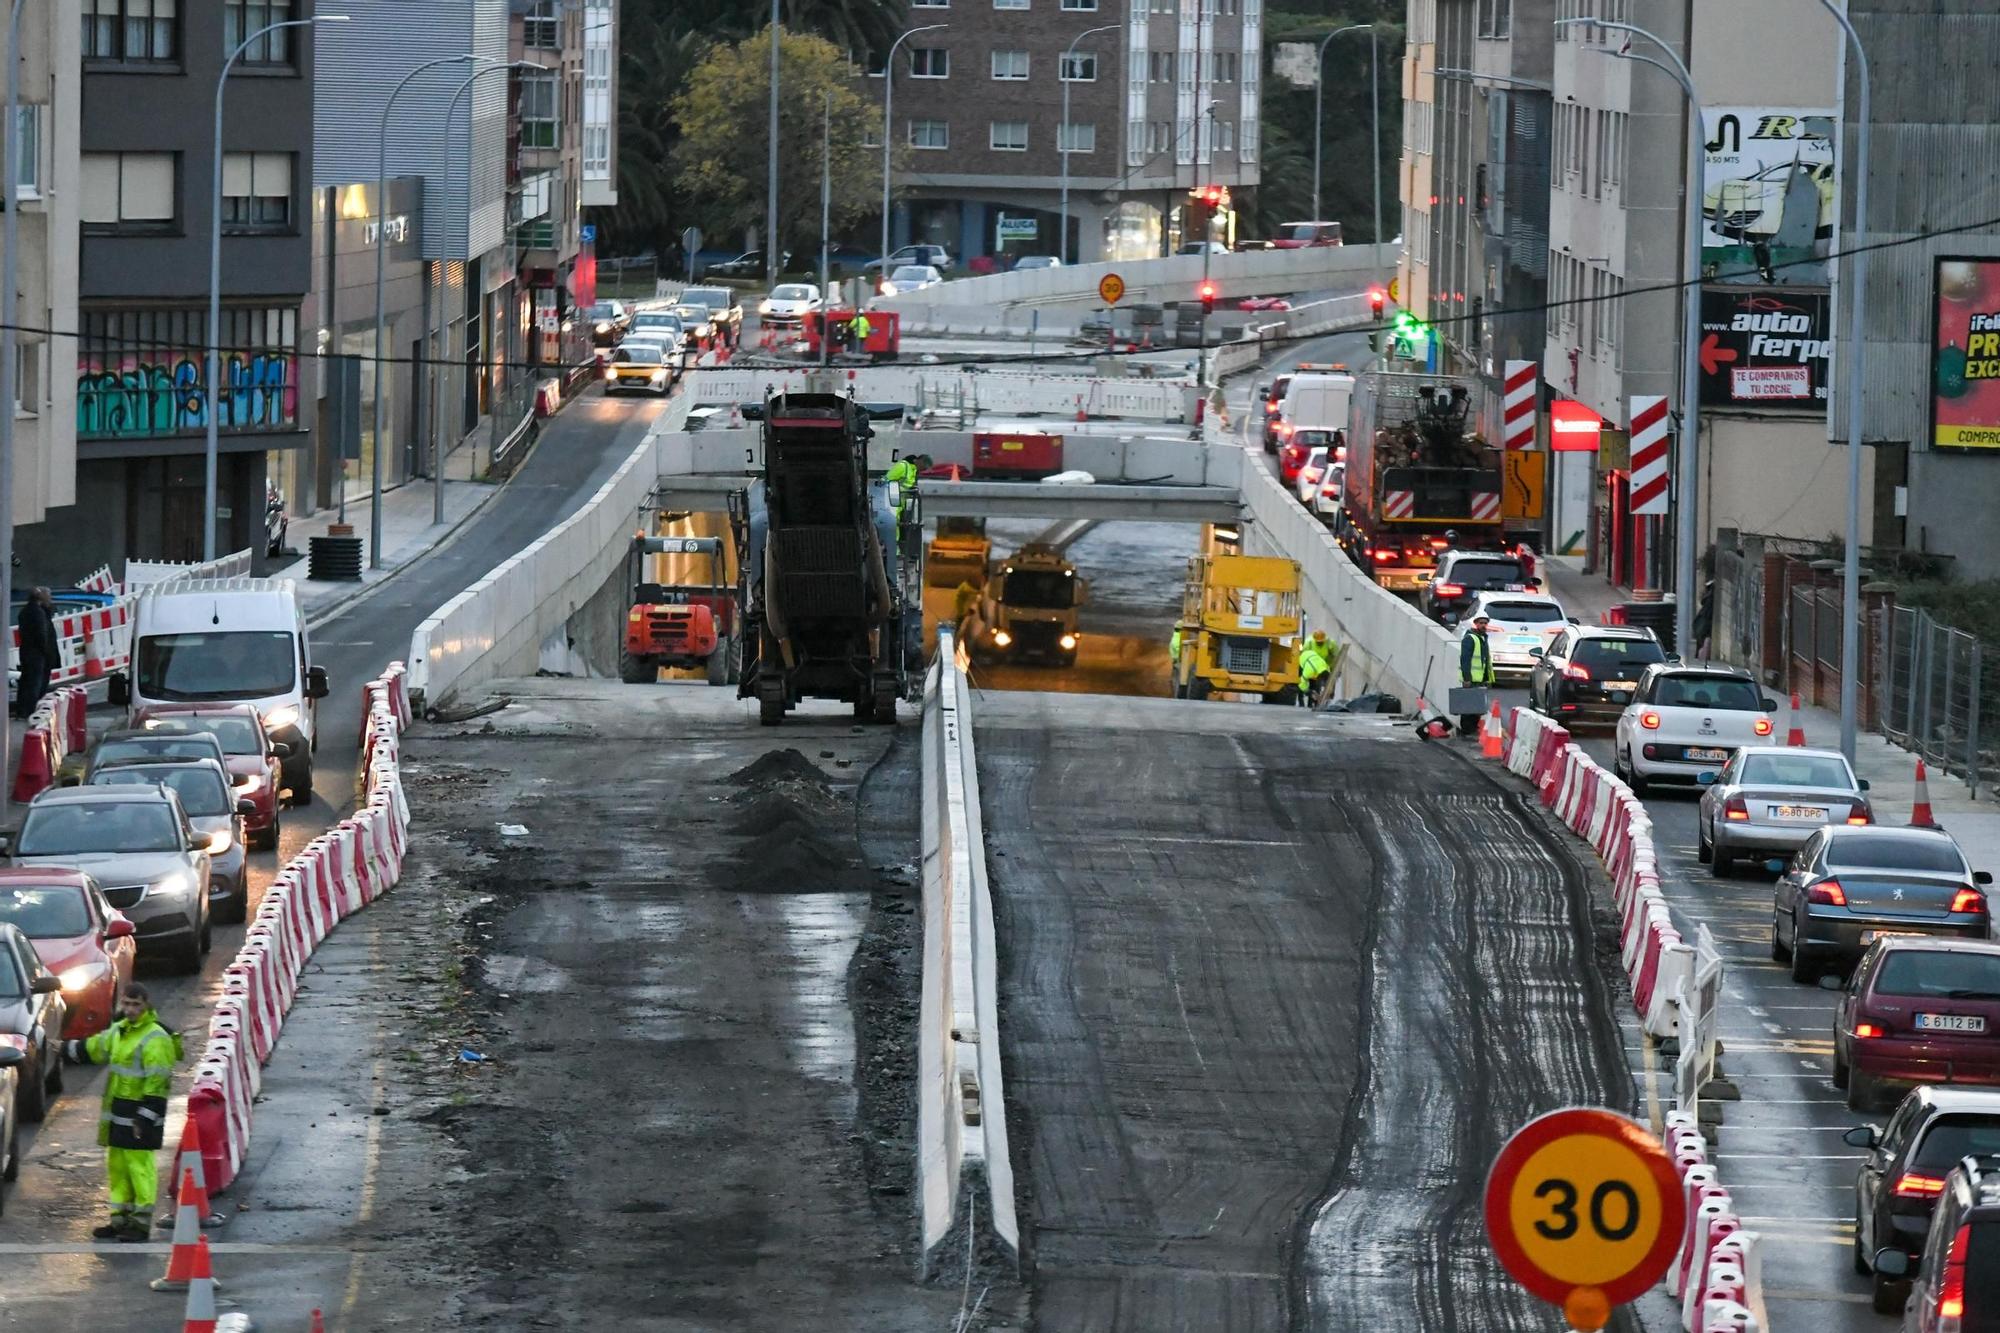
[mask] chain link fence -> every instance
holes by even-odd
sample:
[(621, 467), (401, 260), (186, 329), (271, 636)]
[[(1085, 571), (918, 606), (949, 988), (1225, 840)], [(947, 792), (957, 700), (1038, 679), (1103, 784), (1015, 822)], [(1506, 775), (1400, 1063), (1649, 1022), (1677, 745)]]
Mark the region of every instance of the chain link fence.
[(1964, 778), (1975, 796), (1983, 778), (2000, 760), (1991, 750), (1991, 737), (1982, 738), (1982, 718), (1995, 718), (2000, 699), (2000, 655), (1985, 653), (1976, 637), (1935, 621), (1925, 610), (1904, 606), (1889, 606), (1876, 613), (1876, 662), (1872, 665), (1881, 700), (1880, 729), (1889, 739), (1923, 756), (1927, 763)]

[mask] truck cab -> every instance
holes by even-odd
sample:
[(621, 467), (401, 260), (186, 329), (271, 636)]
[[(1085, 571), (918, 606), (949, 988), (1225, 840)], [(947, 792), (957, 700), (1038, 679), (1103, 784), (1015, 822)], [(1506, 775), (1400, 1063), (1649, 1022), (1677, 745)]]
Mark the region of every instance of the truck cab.
[(988, 581), (981, 608), (982, 632), (980, 644), (984, 657), (1067, 666), (1074, 665), (1080, 640), (1078, 612), (1088, 599), (1088, 582), (1078, 576), (1074, 565), (1056, 547), (1031, 542), (1004, 562)]
[(1297, 641), (1303, 625), (1300, 604), (1300, 566), (1287, 558), (1215, 554), (1190, 557), (1180, 619), (1181, 649), (1173, 671), (1173, 693), (1176, 698), (1204, 699), (1218, 693), (1255, 695), (1268, 703), (1293, 703), (1298, 697)]

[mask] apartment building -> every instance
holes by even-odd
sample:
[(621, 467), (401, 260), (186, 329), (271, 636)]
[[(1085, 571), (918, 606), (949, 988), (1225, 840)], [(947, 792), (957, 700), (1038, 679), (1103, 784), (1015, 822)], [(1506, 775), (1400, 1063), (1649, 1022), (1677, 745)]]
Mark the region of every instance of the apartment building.
[[(1069, 254), (1074, 262), (1164, 254), (1209, 218), (1189, 212), (1189, 191), (1214, 184), (1236, 189), (1257, 184), (1263, 0), (911, 0), (910, 23), (946, 25), (913, 38), (898, 52), (892, 133), (907, 148), (906, 167), (897, 173), (891, 232), (894, 241), (942, 244), (963, 261), (1061, 252), (1062, 163), (1069, 161)], [(1226, 236), (1232, 214), (1225, 209), (1217, 227)]]
[(619, 0), (585, 0), (583, 23), (582, 204), (587, 207), (615, 207), (618, 201), (616, 176)]
[(495, 346), (498, 360), (525, 361), (529, 368), (573, 366), (589, 360), (590, 336), (575, 317), (577, 265), (581, 244), (581, 208), (584, 200), (585, 8), (563, 0), (525, 0), (515, 4), (509, 53), (519, 66), (513, 74), (514, 115), (509, 128), (512, 153), (509, 191), (509, 223), (512, 230), (512, 298), (527, 308), (525, 358), (513, 352), (521, 321), (511, 312)]

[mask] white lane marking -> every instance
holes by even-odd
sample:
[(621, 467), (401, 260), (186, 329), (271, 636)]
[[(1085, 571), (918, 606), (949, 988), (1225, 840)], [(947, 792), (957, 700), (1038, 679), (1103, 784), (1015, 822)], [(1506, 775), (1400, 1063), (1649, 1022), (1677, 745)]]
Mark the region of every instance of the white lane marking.
[(1749, 1161), (1766, 1160), (1787, 1161), (1810, 1160), (1835, 1161), (1862, 1161), (1867, 1154), (1857, 1153), (1835, 1154), (1765, 1153), (1728, 1153), (1715, 1155), (1715, 1161)]

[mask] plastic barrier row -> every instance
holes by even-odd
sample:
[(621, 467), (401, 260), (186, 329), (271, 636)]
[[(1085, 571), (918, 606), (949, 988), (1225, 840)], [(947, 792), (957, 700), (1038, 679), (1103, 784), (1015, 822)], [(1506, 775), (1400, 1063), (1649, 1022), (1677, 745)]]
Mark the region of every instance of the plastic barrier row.
[[(127, 561), (125, 582), (115, 581), (107, 564), (79, 581), (76, 586), (85, 591), (115, 594), (119, 599), (110, 605), (70, 613), (54, 618), (60, 656), (51, 671), (50, 684), (61, 685), (90, 681), (129, 666), (131, 612), (141, 589), (170, 579), (235, 577), (250, 574), (252, 553), (247, 549), (204, 563)], [(9, 632), (9, 669), (19, 669), (19, 638), (17, 626)]]
[[(1703, 967), (1697, 987), (1696, 953), (1674, 926), (1662, 891), (1650, 817), (1627, 785), (1588, 757), (1561, 724), (1530, 710), (1514, 707), (1503, 720), (1500, 759), (1510, 772), (1529, 780), (1552, 813), (1593, 848), (1611, 877), (1621, 930), (1621, 958), (1644, 1029), (1654, 1037), (1675, 1037), (1694, 1054), (1686, 1063), (1693, 1069), (1712, 1035), (1714, 1001), (1719, 991), (1719, 960)], [(1681, 1306), (1683, 1327), (1691, 1333), (1758, 1329), (1752, 1309), (1760, 1281), (1755, 1234), (1745, 1230), (1710, 1158), (1692, 1095), (1666, 1116), (1666, 1142), (1687, 1195), (1689, 1221), (1670, 1281)], [(1694, 996), (1699, 994), (1708, 1008), (1698, 1017)]]
[(40, 700), (22, 735), (21, 758), (11, 791), (14, 802), (25, 803), (55, 784), (65, 758), (87, 748), (87, 693), (81, 686), (70, 686), (51, 691)]
[(405, 856), (410, 816), (399, 773), (399, 739), (411, 716), (404, 663), (396, 663), (366, 687), (362, 729), (361, 800), (353, 814), (306, 846), (281, 869), (249, 924), (243, 946), (224, 972), (223, 994), (215, 1005), (186, 1106), (200, 1126), (206, 1184), (211, 1192), (226, 1189), (234, 1180), (250, 1147), (253, 1105), (261, 1087), (261, 1072), (276, 1045), (297, 990), (299, 976), (318, 945), (334, 927), (397, 884)]

